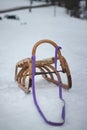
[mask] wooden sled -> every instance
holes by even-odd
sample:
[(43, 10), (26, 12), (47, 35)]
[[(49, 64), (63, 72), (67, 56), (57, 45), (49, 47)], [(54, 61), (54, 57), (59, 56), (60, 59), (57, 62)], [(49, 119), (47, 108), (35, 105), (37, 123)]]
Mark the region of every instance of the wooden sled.
[[(52, 82), (57, 85), (58, 85), (58, 80), (59, 79), (62, 85), (62, 86), (64, 89), (68, 89), (71, 88), (72, 84), (72, 81), (70, 71), (68, 64), (66, 60), (62, 55), (60, 49), (60, 48), (59, 46), (57, 57), (57, 59), (59, 63), (61, 69), (60, 70), (56, 70), (55, 67), (55, 57), (52, 57), (47, 59), (41, 60), (37, 60), (36, 63), (35, 67), (39, 69), (39, 72), (35, 72), (35, 75), (42, 75), (44, 79), (48, 80), (48, 81)], [(27, 58), (22, 60), (18, 62), (17, 62), (15, 70), (15, 79), (18, 83), (21, 88), (27, 93), (30, 91), (30, 87), (32, 86), (32, 58)], [(58, 45), (53, 41), (46, 39), (42, 40), (41, 40), (37, 42), (34, 46), (32, 50), (32, 56), (36, 54), (36, 51), (39, 45), (43, 44), (47, 44), (47, 43), (53, 46), (54, 46), (54, 48), (58, 47)], [(63, 83), (61, 76), (61, 74), (59, 73), (65, 74), (67, 79), (67, 82), (65, 83)], [(58, 76), (58, 79), (56, 79), (55, 80), (55, 76), (56, 72)], [(26, 86), (26, 79), (28, 79), (28, 83)]]

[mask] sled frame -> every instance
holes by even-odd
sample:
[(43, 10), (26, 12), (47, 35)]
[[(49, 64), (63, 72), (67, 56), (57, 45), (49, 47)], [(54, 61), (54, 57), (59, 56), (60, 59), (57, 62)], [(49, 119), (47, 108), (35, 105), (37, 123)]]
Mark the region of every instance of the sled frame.
[[(32, 58), (26, 58), (18, 62), (17, 63), (15, 69), (15, 79), (17, 82), (19, 87), (21, 87), (24, 91), (25, 93), (29, 93), (30, 91), (30, 89), (32, 85)], [(42, 77), (48, 81), (49, 81), (57, 85), (58, 85), (58, 80), (56, 80), (54, 75), (56, 74), (54, 67), (55, 68), (54, 64), (55, 62), (55, 57), (50, 57), (52, 58), (48, 58), (43, 60), (37, 60), (35, 64), (36, 70), (37, 68), (41, 71), (39, 72), (35, 72), (35, 75), (42, 75)], [(61, 86), (65, 89), (70, 89), (72, 86), (72, 82), (70, 70), (67, 62), (64, 56), (62, 56), (61, 51), (61, 47), (59, 46), (57, 57), (58, 62), (59, 61), (61, 68), (61, 70), (56, 70), (58, 75), (58, 77), (61, 83)], [(34, 46), (32, 50), (32, 56), (35, 55), (36, 55), (36, 51), (39, 45), (40, 46), (42, 44), (49, 44), (55, 47), (53, 48), (56, 48), (58, 46), (54, 41), (46, 39), (44, 39), (39, 41), (34, 45)], [(63, 83), (63, 81), (62, 81), (60, 73), (66, 74), (67, 82), (68, 83)], [(28, 77), (28, 84), (26, 87), (26, 80)]]

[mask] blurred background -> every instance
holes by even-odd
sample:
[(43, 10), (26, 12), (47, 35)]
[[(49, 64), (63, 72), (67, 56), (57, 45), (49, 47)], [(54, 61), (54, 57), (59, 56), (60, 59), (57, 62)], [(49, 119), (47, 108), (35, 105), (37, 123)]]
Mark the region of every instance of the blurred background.
[[(87, 19), (87, 0), (18, 0), (18, 1), (17, 0), (13, 0), (9, 2), (13, 2), (12, 3), (12, 4), (10, 3), (10, 7), (12, 12), (12, 5), (13, 3), (13, 10), (17, 10), (30, 8), (29, 9), (30, 13), (32, 9), (32, 8), (36, 8), (40, 7), (49, 6), (64, 7), (66, 11), (66, 13), (72, 17), (80, 18), (83, 19)], [(4, 0), (0, 0), (0, 13), (4, 12), (3, 11), (3, 7), (2, 5)], [(6, 6), (3, 6), (6, 7), (7, 10), (8, 8), (8, 1), (4, 3), (6, 3)], [(15, 2), (17, 7), (15, 8), (14, 9), (14, 4)], [(20, 3), (22, 4), (20, 6), (19, 1), (21, 1)]]

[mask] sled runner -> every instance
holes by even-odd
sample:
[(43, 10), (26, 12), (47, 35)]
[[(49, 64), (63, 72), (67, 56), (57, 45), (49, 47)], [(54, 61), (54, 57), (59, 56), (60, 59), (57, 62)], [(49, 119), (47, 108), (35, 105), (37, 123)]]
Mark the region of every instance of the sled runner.
[[(31, 58), (27, 58), (20, 61), (16, 64), (15, 75), (15, 79), (18, 83), (21, 88), (27, 93), (30, 92), (30, 88), (32, 85), (32, 90), (33, 98), (35, 105), (39, 113), (45, 122), (50, 125), (55, 126), (60, 126), (64, 124), (65, 122), (65, 102), (62, 96), (62, 88), (67, 89), (71, 88), (72, 84), (71, 76), (70, 71), (66, 60), (63, 55), (62, 57), (61, 50), (60, 52), (61, 47), (59, 46), (54, 42), (50, 40), (44, 39), (46, 40), (41, 40), (37, 42), (34, 46), (32, 50), (32, 56)], [(57, 122), (49, 121), (44, 114), (41, 109), (37, 101), (37, 99), (35, 89), (35, 76), (37, 75), (42, 75), (44, 79), (45, 79), (57, 85), (59, 89), (59, 97), (61, 101), (62, 99), (63, 105), (61, 115), (62, 122)], [(39, 45), (43, 44), (47, 44), (47, 43), (51, 45), (55, 48), (55, 53), (54, 57), (49, 58), (42, 60), (36, 60), (36, 51)], [(66, 74), (67, 82), (65, 83), (62, 81), (61, 74), (59, 73)], [(28, 76), (28, 85), (26, 85), (26, 79)], [(61, 69), (59, 71), (58, 66), (58, 61)], [(39, 71), (37, 72), (36, 70), (38, 67)]]
[[(56, 42), (50, 40), (44, 39), (45, 40), (41, 40), (37, 42), (34, 46), (32, 50), (32, 55), (35, 55), (36, 53), (36, 51), (39, 45), (48, 43), (49, 44), (53, 46), (54, 46), (55, 50), (58, 47), (58, 52), (56, 57), (60, 64), (61, 70), (56, 70), (55, 67), (55, 57), (52, 57), (47, 59), (41, 60), (37, 60), (35, 66), (37, 68), (41, 71), (38, 72), (35, 72), (35, 75), (42, 75), (44, 79), (48, 80), (48, 81), (52, 82), (57, 85), (58, 85), (58, 79), (59, 79), (61, 83), (63, 88), (66, 89), (67, 89), (71, 88), (72, 84), (71, 76), (69, 67), (67, 62), (65, 58), (64, 59), (64, 55), (63, 57), (60, 50), (62, 48), (60, 47), (55, 43)], [(30, 91), (30, 87), (32, 86), (32, 58), (27, 58), (25, 59), (24, 59), (20, 61), (16, 64), (15, 73), (15, 79), (18, 83), (21, 88), (27, 93)], [(67, 82), (68, 83), (63, 83), (63, 81), (62, 81), (60, 73), (65, 74), (66, 74)], [(56, 80), (54, 75), (56, 74), (57, 72), (58, 78), (57, 80)], [(26, 79), (28, 76), (28, 83), (26, 86)], [(56, 63), (56, 68), (58, 68), (57, 65)]]

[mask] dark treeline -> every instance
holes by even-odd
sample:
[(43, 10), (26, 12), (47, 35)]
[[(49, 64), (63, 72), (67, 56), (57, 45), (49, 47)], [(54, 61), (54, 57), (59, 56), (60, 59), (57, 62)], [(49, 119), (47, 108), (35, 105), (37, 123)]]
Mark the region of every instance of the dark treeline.
[(78, 18), (82, 18), (85, 19), (83, 18), (87, 19), (87, 0), (30, 0), (33, 1), (43, 1), (47, 3), (51, 3), (52, 5), (56, 5), (61, 6), (66, 8), (66, 12), (71, 16), (73, 16)]

